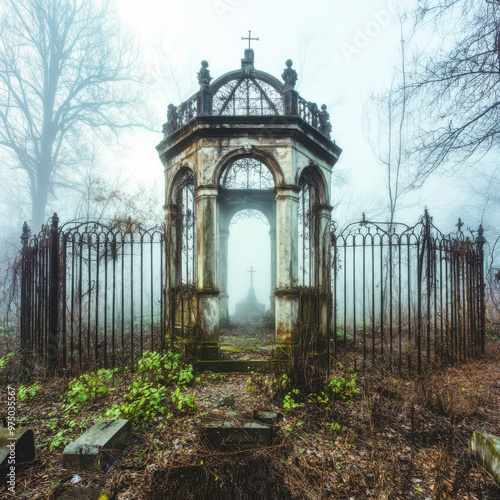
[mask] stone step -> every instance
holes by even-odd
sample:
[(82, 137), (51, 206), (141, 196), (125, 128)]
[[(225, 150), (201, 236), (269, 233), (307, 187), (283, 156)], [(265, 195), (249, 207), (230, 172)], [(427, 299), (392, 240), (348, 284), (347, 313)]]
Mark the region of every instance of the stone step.
[(123, 419), (111, 420), (101, 420), (96, 423), (82, 435), (64, 449), (63, 456), (63, 467), (67, 469), (102, 470), (112, 465), (117, 458), (121, 455), (127, 444), (127, 440), (131, 427), (130, 421)]

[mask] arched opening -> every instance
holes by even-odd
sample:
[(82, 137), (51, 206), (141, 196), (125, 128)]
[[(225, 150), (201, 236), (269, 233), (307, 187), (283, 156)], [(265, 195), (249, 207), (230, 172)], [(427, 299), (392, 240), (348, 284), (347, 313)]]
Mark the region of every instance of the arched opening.
[(315, 269), (317, 260), (318, 224), (317, 215), (318, 193), (317, 183), (310, 171), (307, 169), (302, 172), (299, 181), (299, 186), (300, 190), (299, 194), (298, 215), (298, 253), (299, 265), (298, 269), (299, 273), (298, 278), (299, 286), (308, 287), (312, 287), (317, 285), (317, 269)]
[(223, 359), (264, 359), (270, 352), (270, 346), (274, 341), (274, 290), (276, 281), (275, 210), (274, 177), (268, 167), (263, 163), (253, 158), (244, 157), (233, 161), (224, 168), (220, 177), (219, 209), (220, 287), (220, 327), (221, 355)]
[(180, 223), (178, 226), (178, 250), (177, 265), (179, 266), (178, 273), (180, 281), (179, 285), (186, 285), (195, 284), (196, 280), (196, 216), (194, 186), (194, 178), (193, 173), (189, 170), (185, 170), (180, 178), (177, 186), (178, 192), (178, 215)]
[(270, 309), (271, 269), (270, 224), (266, 217), (259, 210), (243, 209), (235, 214), (230, 221), (228, 245), (228, 289), (229, 301), (228, 305), (230, 318), (233, 322), (259, 322)]

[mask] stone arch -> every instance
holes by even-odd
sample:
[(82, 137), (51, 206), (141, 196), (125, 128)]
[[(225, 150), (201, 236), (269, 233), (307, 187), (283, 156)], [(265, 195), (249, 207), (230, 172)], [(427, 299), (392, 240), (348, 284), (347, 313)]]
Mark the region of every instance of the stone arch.
[(295, 185), (300, 189), (300, 182), (303, 175), (304, 174), (308, 175), (313, 180), (315, 189), (317, 190), (317, 198), (318, 196), (317, 204), (329, 204), (329, 188), (327, 184), (326, 179), (323, 173), (317, 164), (311, 162), (303, 167), (298, 169), (296, 175)]
[(266, 210), (267, 207), (262, 206), (257, 203), (246, 203), (235, 207), (230, 207), (227, 214), (228, 226), (230, 226), (232, 222), (234, 217), (239, 213), (243, 211), (252, 211), (259, 212), (261, 215), (267, 222), (270, 227), (273, 225), (273, 220), (272, 218), (274, 214), (270, 210)]
[(313, 164), (309, 164), (297, 173), (298, 179), (297, 183), (299, 188), (298, 216), (297, 220), (298, 224), (298, 277), (300, 286), (315, 287), (319, 285), (320, 275), (320, 268), (322, 260), (322, 251), (320, 243), (320, 207), (325, 204), (325, 185), (324, 178), (318, 166)]
[(182, 179), (187, 175), (191, 174), (194, 184), (195, 190), (197, 186), (197, 181), (195, 173), (194, 165), (191, 163), (184, 162), (174, 176), (168, 188), (167, 200), (167, 206), (174, 205), (178, 205), (178, 199), (180, 192), (179, 188), (182, 183)]
[(225, 169), (232, 163), (243, 158), (249, 158), (257, 160), (264, 164), (269, 170), (273, 176), (275, 187), (283, 184), (284, 180), (284, 174), (279, 164), (272, 154), (254, 147), (250, 145), (235, 149), (229, 152), (220, 159), (215, 167), (212, 177), (212, 183), (219, 186), (222, 175)]

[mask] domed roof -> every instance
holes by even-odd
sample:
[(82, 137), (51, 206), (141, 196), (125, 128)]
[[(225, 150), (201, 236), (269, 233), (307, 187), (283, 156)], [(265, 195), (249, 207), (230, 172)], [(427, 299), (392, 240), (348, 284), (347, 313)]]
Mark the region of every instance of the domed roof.
[(179, 106), (169, 105), (167, 113), (167, 121), (163, 129), (165, 139), (184, 126), (194, 118), (201, 115), (222, 116), (266, 116), (271, 115), (280, 116), (293, 115), (298, 116), (317, 131), (330, 139), (331, 125), (329, 121), (329, 115), (324, 104), (319, 110), (317, 103), (306, 101), (294, 89), (297, 78), (297, 73), (292, 67), (293, 63), (290, 59), (286, 61), (286, 67), (282, 75), (283, 83), (271, 74), (254, 69), (254, 52), (252, 48), (245, 49), (244, 57), (241, 61), (241, 69), (229, 72), (212, 81), (207, 61), (202, 61), (200, 70), (197, 75), (201, 90)]

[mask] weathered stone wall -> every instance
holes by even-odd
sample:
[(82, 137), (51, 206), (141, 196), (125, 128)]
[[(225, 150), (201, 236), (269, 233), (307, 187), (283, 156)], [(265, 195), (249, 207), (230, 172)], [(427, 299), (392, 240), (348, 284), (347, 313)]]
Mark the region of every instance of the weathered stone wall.
[[(220, 225), (219, 186), (221, 174), (230, 163), (242, 157), (254, 158), (266, 164), (273, 175), (275, 183), (275, 224), (271, 228), (275, 255), (273, 260), (276, 276), (275, 303), (276, 343), (292, 343), (298, 340), (291, 337), (299, 317), (298, 278), (298, 221), (299, 181), (302, 171), (307, 168), (314, 171), (318, 186), (318, 236), (314, 251), (315, 282), (319, 290), (328, 294), (330, 285), (329, 252), (330, 189), (331, 171), (340, 150), (310, 127), (304, 126), (299, 118), (265, 117), (222, 117), (198, 117), (190, 128), (174, 134), (157, 147), (165, 169), (166, 195), (166, 208), (176, 205), (176, 177), (182, 168), (189, 168), (194, 172), (197, 216), (197, 294), (199, 306), (199, 320), (205, 342), (217, 342), (221, 301), (223, 314), (227, 314), (226, 278), (219, 268), (221, 258), (227, 260), (227, 249), (223, 248), (226, 228)], [(322, 320), (329, 314), (325, 301), (319, 307)], [(172, 224), (167, 217), (167, 232)], [(171, 280), (178, 279), (170, 272)], [(259, 118), (257, 123), (249, 118)], [(329, 321), (321, 321), (325, 326)]]

